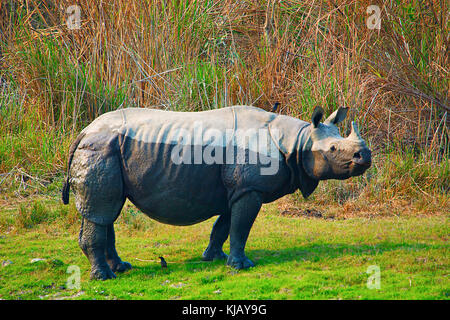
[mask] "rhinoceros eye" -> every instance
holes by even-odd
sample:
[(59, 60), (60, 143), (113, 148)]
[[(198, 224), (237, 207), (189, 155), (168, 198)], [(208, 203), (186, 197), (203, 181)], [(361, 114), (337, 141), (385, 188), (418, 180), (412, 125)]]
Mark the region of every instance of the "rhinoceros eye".
[(331, 152), (337, 151), (336, 150), (336, 148), (333, 144), (330, 148)]

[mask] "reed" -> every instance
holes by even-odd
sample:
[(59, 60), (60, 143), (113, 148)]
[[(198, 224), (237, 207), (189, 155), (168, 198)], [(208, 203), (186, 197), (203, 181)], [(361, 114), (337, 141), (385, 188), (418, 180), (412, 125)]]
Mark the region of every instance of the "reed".
[[(19, 164), (27, 172), (53, 176), (62, 173), (68, 144), (85, 125), (104, 112), (130, 106), (192, 111), (223, 107), (235, 104), (248, 104), (269, 110), (275, 102), (281, 102), (279, 112), (308, 120), (315, 105), (321, 104), (328, 113), (343, 104), (351, 107), (350, 120), (355, 117), (360, 124), (362, 134), (369, 142), (377, 158), (388, 163), (398, 156), (441, 169), (441, 174), (430, 174), (431, 180), (423, 180), (425, 185), (445, 177), (441, 192), (448, 193), (449, 133), (449, 69), (448, 4), (444, 1), (270, 1), (238, 1), (187, 0), (145, 1), (123, 0), (101, 1), (85, 0), (77, 1), (81, 14), (80, 29), (69, 29), (67, 8), (74, 3), (64, 0), (2, 0), (0, 10), (1, 51), (0, 70), (1, 83), (0, 92), (0, 171), (7, 174)], [(381, 29), (369, 29), (367, 7), (377, 4), (381, 11)], [(350, 121), (345, 121), (342, 128), (343, 133), (349, 133)], [(419, 178), (415, 183), (426, 189)]]

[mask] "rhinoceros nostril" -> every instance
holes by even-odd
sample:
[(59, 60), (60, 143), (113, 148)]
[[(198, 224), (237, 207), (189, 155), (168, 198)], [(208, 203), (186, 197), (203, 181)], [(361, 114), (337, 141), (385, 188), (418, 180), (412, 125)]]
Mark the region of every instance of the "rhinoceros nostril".
[(353, 156), (352, 162), (357, 165), (363, 167), (367, 168), (371, 166), (371, 155), (370, 150), (364, 148), (359, 151), (354, 153)]

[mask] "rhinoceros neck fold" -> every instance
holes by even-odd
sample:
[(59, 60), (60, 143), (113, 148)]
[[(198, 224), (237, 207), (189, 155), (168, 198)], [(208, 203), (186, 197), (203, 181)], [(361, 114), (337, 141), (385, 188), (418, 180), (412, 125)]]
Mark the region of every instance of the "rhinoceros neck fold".
[(290, 192), (300, 189), (305, 197), (313, 191), (317, 185), (313, 180), (312, 182), (311, 188), (307, 187), (310, 179), (302, 167), (302, 151), (303, 147), (310, 135), (310, 123), (291, 117), (283, 115), (279, 115), (270, 123), (269, 128), (271, 136), (279, 150), (284, 156), (288, 168), (290, 172)]
[(296, 173), (297, 180), (297, 184), (298, 188), (301, 192), (304, 198), (306, 198), (314, 192), (318, 185), (319, 181), (310, 177), (305, 170), (303, 164), (303, 153), (307, 145), (311, 132), (311, 125), (309, 124), (303, 128), (299, 133), (296, 149), (297, 153), (296, 157), (296, 161), (297, 175)]

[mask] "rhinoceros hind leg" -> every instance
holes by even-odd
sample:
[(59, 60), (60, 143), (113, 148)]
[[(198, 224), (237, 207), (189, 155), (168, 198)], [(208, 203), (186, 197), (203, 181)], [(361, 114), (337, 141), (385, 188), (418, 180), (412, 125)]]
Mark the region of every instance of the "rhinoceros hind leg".
[(245, 269), (254, 266), (254, 263), (246, 257), (244, 251), (246, 243), (250, 230), (262, 204), (262, 200), (260, 194), (256, 192), (249, 192), (238, 199), (232, 206), (230, 232), (230, 256), (229, 256), (226, 264), (237, 269)]
[(107, 226), (107, 237), (105, 253), (107, 262), (113, 272), (124, 272), (128, 270), (133, 269), (130, 263), (122, 261), (120, 257), (118, 256), (115, 245), (115, 237), (114, 226), (115, 225), (111, 224)]
[(210, 241), (208, 246), (203, 253), (202, 258), (205, 261), (210, 261), (223, 259), (227, 259), (228, 255), (224, 253), (222, 248), (224, 243), (227, 239), (229, 234), (231, 219), (230, 213), (226, 213), (219, 216), (215, 222), (210, 236)]
[(106, 259), (105, 253), (107, 237), (107, 227), (91, 222), (84, 218), (83, 217), (79, 238), (79, 245), (91, 264), (91, 268), (90, 279), (104, 280), (111, 279), (116, 277), (107, 262)]

